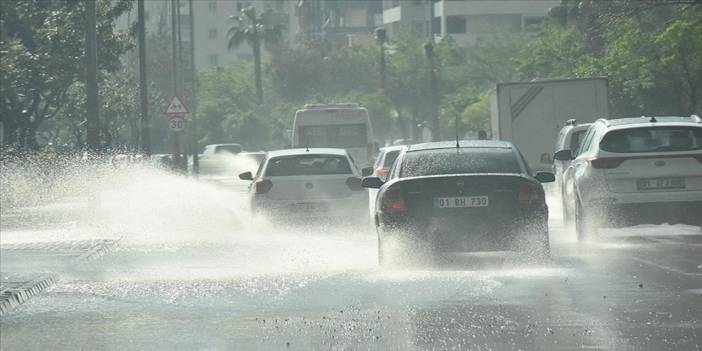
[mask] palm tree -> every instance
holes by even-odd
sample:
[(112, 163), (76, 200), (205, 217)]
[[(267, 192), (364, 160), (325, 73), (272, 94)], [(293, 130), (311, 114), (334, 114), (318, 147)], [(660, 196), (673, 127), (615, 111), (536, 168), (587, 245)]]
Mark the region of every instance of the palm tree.
[(263, 92), (261, 70), (261, 43), (267, 46), (276, 44), (280, 42), (282, 37), (283, 26), (279, 24), (271, 25), (271, 11), (267, 11), (257, 16), (255, 7), (248, 7), (241, 10), (239, 16), (231, 16), (229, 19), (235, 23), (233, 27), (229, 29), (228, 34), (229, 39), (228, 44), (228, 49), (238, 47), (245, 42), (251, 46), (253, 53), (257, 101), (258, 105), (263, 103)]

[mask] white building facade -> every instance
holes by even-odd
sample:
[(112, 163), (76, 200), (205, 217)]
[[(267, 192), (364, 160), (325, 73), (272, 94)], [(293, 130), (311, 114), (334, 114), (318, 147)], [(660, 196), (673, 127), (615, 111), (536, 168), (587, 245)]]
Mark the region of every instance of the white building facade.
[(402, 27), (414, 29), (418, 33), (423, 33), (428, 39), (432, 30), (435, 38), (450, 36), (460, 45), (468, 45), (473, 43), (480, 37), (502, 33), (528, 33), (538, 31), (542, 26), (550, 8), (560, 4), (560, 0), (406, 0), (383, 0), (383, 23), (391, 35)]

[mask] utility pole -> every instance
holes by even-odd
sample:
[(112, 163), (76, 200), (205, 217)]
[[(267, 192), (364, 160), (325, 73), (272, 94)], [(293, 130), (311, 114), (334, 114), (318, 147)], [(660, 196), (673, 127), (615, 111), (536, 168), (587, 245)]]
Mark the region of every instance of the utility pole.
[(439, 115), (438, 110), (439, 106), (438, 95), (438, 88), (436, 72), (436, 63), (433, 42), (429, 40), (424, 46), (425, 55), (429, 61), (430, 85), (431, 113), (431, 127), (432, 141), (440, 141), (440, 134)]
[(97, 73), (97, 42), (96, 19), (96, 0), (85, 0), (86, 10), (86, 62), (87, 66), (86, 89), (86, 110), (87, 124), (86, 137), (89, 153), (97, 153), (100, 147), (99, 132), (99, 117), (98, 96)]
[(380, 88), (385, 95), (386, 85), (386, 70), (385, 53), (385, 49), (384, 45), (386, 41), (386, 31), (384, 27), (380, 27), (376, 29), (376, 38), (378, 42), (380, 51), (379, 74), (380, 72)]
[[(177, 19), (176, 24), (177, 31), (178, 63), (178, 69), (183, 69), (182, 48), (181, 16), (181, 4), (180, 0), (176, 0), (176, 9)], [(188, 164), (188, 154), (187, 141), (186, 141), (184, 146), (183, 144), (181, 149), (182, 153), (182, 162), (181, 167), (187, 174)], [(180, 96), (182, 97), (183, 93), (185, 90), (185, 84), (184, 71), (180, 71), (179, 76)]]
[(146, 157), (150, 156), (152, 152), (151, 147), (151, 127), (148, 112), (148, 90), (146, 72), (146, 56), (145, 19), (144, 0), (138, 0), (138, 21), (137, 25), (138, 29), (138, 43), (139, 65), (139, 78), (141, 125), (141, 151)]
[(194, 23), (193, 0), (189, 0), (190, 37), (191, 71), (191, 119), (190, 128), (193, 139), (192, 143), (193, 147), (192, 149), (193, 161), (193, 173), (196, 178), (199, 174), (199, 149), (197, 133), (197, 121), (196, 117), (197, 105), (197, 82), (196, 77), (195, 54), (195, 46), (194, 42), (195, 40)]
[[(171, 0), (171, 30), (172, 52), (172, 68), (171, 66), (172, 74), (173, 96), (178, 96), (179, 88), (179, 81), (177, 56), (178, 52), (177, 38), (178, 34), (177, 5), (177, 0)], [(172, 142), (172, 153), (174, 166), (179, 170), (181, 169), (181, 149), (180, 132), (178, 131), (171, 132)]]

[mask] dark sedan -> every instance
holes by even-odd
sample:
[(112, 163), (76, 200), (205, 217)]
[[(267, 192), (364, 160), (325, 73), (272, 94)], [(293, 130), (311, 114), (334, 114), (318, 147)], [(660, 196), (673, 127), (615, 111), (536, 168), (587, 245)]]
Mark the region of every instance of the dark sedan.
[(509, 250), (524, 251), (542, 258), (549, 255), (548, 220), (548, 211), (541, 182), (550, 182), (555, 179), (552, 173), (532, 173), (518, 149), (509, 142), (482, 140), (478, 141), (437, 142), (412, 145), (402, 151), (390, 172), (386, 182), (376, 177), (363, 178), (363, 187), (379, 188), (375, 209), (374, 220), (378, 234), (378, 250), (380, 263), (385, 264), (392, 250), (388, 246), (390, 242), (399, 242), (406, 248), (418, 249), (433, 254), (456, 252)]

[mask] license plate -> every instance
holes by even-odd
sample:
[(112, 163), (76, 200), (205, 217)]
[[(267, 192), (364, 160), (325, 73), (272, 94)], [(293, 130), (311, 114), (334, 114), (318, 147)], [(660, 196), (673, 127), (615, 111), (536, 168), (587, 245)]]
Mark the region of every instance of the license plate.
[(482, 207), (488, 207), (489, 203), (488, 196), (469, 196), (467, 197), (440, 197), (434, 198), (434, 208), (459, 208)]
[(325, 205), (320, 203), (296, 203), (291, 206), (291, 209), (297, 211), (326, 211), (327, 209)]
[(637, 179), (637, 188), (640, 190), (665, 189), (681, 189), (685, 188), (685, 182), (684, 178), (677, 177), (679, 178), (665, 178), (643, 179)]

